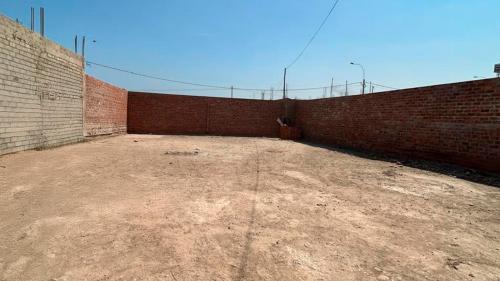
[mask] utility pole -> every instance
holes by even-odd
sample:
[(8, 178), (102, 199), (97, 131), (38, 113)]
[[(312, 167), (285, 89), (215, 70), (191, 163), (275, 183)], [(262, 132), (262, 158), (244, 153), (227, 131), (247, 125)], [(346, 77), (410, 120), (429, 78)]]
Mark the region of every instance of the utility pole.
[(369, 85), (369, 89), (370, 93), (373, 93), (372, 88), (372, 82), (370, 81)]
[(330, 97), (333, 97), (333, 85), (334, 81), (332, 76), (330, 90)]
[(31, 17), (31, 23), (30, 27), (31, 31), (35, 31), (35, 11), (34, 7), (30, 7)]
[(274, 90), (274, 89), (272, 86), (270, 89), (270, 100), (273, 100)]
[(345, 96), (348, 96), (348, 82), (346, 79), (345, 88)]
[(45, 24), (44, 20), (45, 20), (44, 8), (42, 7), (40, 7), (40, 33), (42, 37), (45, 37)]
[(78, 53), (77, 42), (78, 44), (78, 39), (77, 35), (75, 35), (74, 44), (74, 49), (75, 53)]
[(283, 86), (283, 99), (287, 98), (286, 97), (286, 76), (287, 70), (285, 67), (284, 71)]
[(283, 118), (282, 122), (286, 125), (289, 125), (288, 114), (287, 94), (287, 90), (288, 86), (286, 82), (286, 77), (287, 69), (285, 66), (284, 70), (283, 85)]
[(365, 70), (363, 66), (364, 65), (362, 65), (358, 63), (351, 62), (350, 64), (352, 65), (356, 65), (360, 67), (361, 68), (363, 73), (362, 88), (362, 94), (365, 94), (366, 81), (365, 80)]
[(231, 91), (231, 98), (233, 98), (233, 91), (234, 87), (232, 85), (230, 89)]
[(264, 100), (265, 98), (265, 91), (261, 91), (261, 100)]
[(85, 36), (83, 36), (82, 41), (82, 57), (85, 58)]

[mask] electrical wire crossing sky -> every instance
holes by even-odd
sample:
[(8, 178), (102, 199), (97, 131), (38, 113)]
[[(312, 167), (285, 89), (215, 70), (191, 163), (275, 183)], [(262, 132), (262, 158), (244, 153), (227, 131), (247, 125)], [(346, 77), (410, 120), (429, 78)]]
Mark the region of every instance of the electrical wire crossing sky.
[(338, 4), (340, 0), (335, 0), (333, 3), (333, 5), (329, 11), (327, 15), (313, 35), (310, 39), (305, 46), (298, 55), (286, 68), (288, 69), (292, 67), (302, 56), (321, 30), (324, 25), (325, 24)]
[[(292, 98), (317, 98), (330, 93), (330, 85), (334, 94), (353, 93), (359, 90), (362, 72), (348, 63), (353, 62), (362, 64), (366, 71), (366, 81), (377, 91), (393, 88), (403, 88), (470, 80), (474, 77), (494, 77), (493, 65), (500, 62), (500, 43), (498, 15), (500, 0), (439, 0), (405, 1), (383, 0), (322, 0), (314, 1), (292, 0), (256, 1), (204, 0), (97, 1), (0, 0), (0, 12), (29, 26), (30, 7), (45, 9), (45, 36), (73, 51), (75, 36), (86, 37), (85, 60), (139, 74), (146, 74), (160, 79), (155, 79), (90, 64), (85, 68), (88, 74), (132, 90), (167, 89), (175, 93), (228, 96), (233, 86), (236, 97), (258, 97), (261, 91), (271, 92), (283, 89), (283, 68), (290, 66), (286, 82)], [(200, 85), (181, 84), (173, 81), (187, 82)]]

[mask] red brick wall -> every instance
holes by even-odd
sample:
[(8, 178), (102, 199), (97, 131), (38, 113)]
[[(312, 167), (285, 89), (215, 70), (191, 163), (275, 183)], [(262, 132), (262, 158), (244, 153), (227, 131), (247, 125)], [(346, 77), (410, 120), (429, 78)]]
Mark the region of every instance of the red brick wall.
[(127, 129), (127, 91), (104, 82), (90, 76), (86, 75), (85, 80), (85, 86), (84, 107), (85, 111), (84, 116), (84, 132), (85, 136), (91, 136), (121, 133), (126, 133)]
[(189, 96), (164, 94), (157, 94), (129, 92), (128, 107), (128, 133), (180, 134), (204, 134), (217, 135), (277, 137), (279, 133), (279, 126), (275, 120), (281, 115), (281, 101), (269, 101)]
[(383, 93), (296, 102), (296, 124), (301, 128), (306, 139), (348, 147), (405, 155), (454, 163), (475, 168), (500, 172), (500, 79), (481, 80), (393, 91)]

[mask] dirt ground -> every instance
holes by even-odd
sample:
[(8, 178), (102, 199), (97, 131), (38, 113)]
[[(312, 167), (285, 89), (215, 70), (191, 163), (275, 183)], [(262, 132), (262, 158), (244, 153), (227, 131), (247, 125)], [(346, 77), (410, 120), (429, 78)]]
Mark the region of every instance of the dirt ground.
[(392, 162), (374, 160), (317, 146), (273, 139), (220, 137), (125, 135), (42, 151), (29, 151), (0, 157), (0, 280), (337, 280), (500, 280), (500, 188), (480, 184), (439, 173), (409, 167)]

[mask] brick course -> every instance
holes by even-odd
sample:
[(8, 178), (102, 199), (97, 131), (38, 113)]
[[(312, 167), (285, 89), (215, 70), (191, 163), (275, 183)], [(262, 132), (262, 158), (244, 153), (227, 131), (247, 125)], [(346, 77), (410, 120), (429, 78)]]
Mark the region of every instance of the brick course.
[(126, 133), (127, 129), (127, 99), (128, 95), (127, 90), (120, 88), (99, 80), (86, 74), (85, 79), (85, 95), (84, 99), (85, 103), (84, 126), (85, 130), (85, 136), (92, 136), (112, 134), (119, 134)]
[(500, 172), (500, 79), (487, 79), (474, 81), (392, 91), (383, 93), (303, 101), (296, 102), (296, 123), (302, 130), (304, 137), (310, 140), (342, 146), (429, 159), (454, 163), (475, 168)]
[(267, 137), (279, 137), (279, 126), (275, 120), (280, 116), (282, 106), (281, 101), (269, 101), (189, 96), (177, 95), (129, 92), (128, 107), (128, 133), (180, 134), (200, 134)]
[(73, 53), (29, 30), (4, 16), (0, 16), (0, 154), (35, 148), (45, 148), (79, 141), (83, 139), (82, 106), (83, 84), (83, 63), (81, 58)]
[[(347, 147), (447, 162), (480, 169), (500, 172), (500, 79), (487, 79), (474, 81), (392, 91), (382, 93), (312, 100), (288, 100), (289, 111), (294, 124), (301, 129), (304, 137), (308, 140)], [(283, 101), (267, 101), (187, 96), (139, 93), (130, 92), (128, 108), (128, 132), (134, 133), (179, 134), (199, 134), (279, 137), (279, 128), (275, 119), (283, 114)]]
[[(82, 58), (5, 17), (0, 15), (0, 154), (35, 148), (42, 148), (76, 142), (83, 139), (84, 134), (89, 136), (124, 132), (166, 134), (199, 134), (268, 137), (278, 137), (280, 129), (275, 119), (283, 115), (283, 100), (268, 101), (128, 92), (88, 76), (84, 79)], [(485, 170), (500, 172), (500, 79), (486, 79), (458, 83), (391, 91), (382, 93), (314, 100), (288, 101), (288, 109), (293, 125), (301, 129), (304, 137), (309, 140), (347, 147), (442, 161)], [(83, 98), (83, 85), (85, 81), (87, 94)]]

